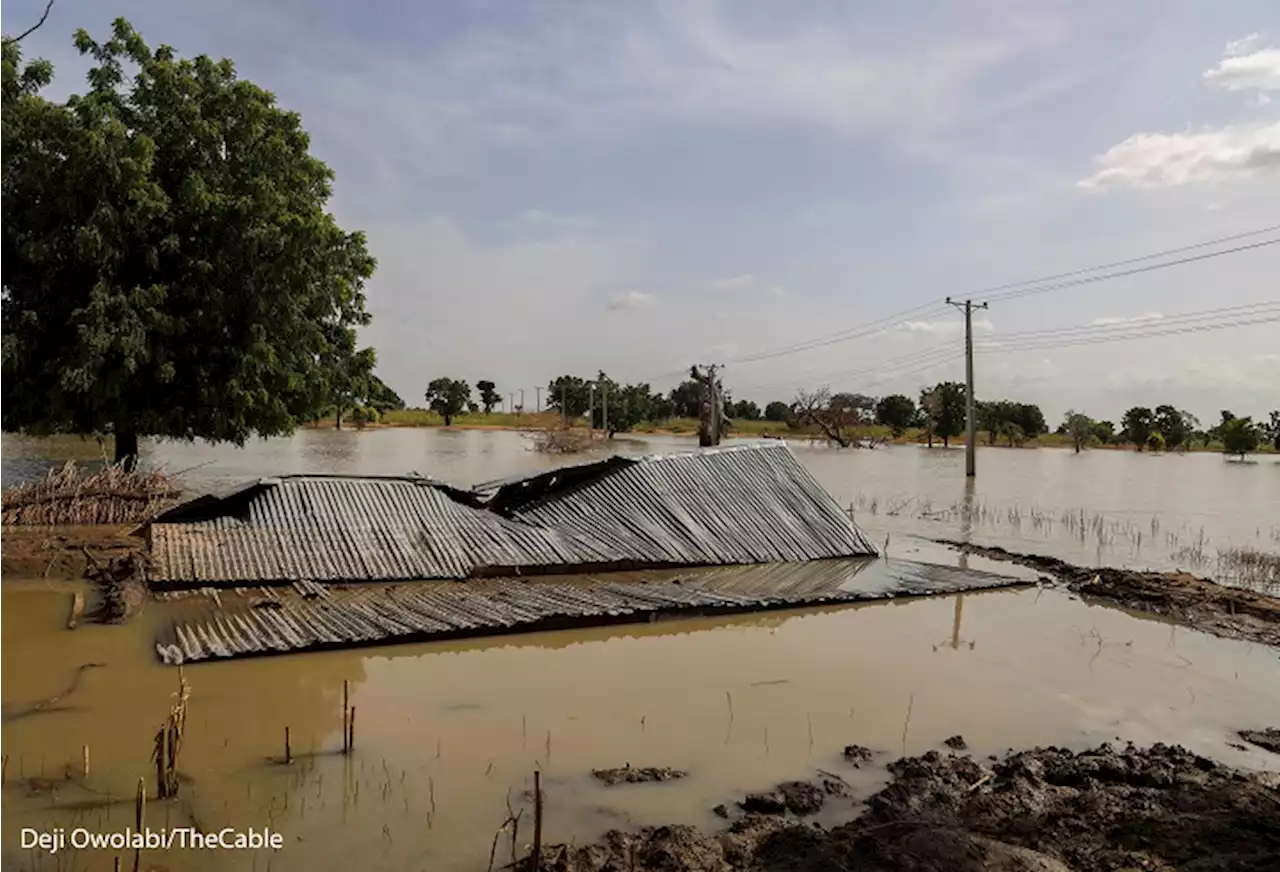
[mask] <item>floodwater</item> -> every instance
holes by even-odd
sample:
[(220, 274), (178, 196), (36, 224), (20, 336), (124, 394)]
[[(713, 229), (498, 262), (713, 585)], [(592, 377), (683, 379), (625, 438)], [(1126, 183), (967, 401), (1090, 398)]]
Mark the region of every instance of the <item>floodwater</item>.
[[(1217, 575), (1219, 551), (1238, 547), (1280, 552), (1280, 455), (1257, 455), (1247, 462), (1230, 461), (1217, 453), (1153, 454), (1114, 450), (1015, 449), (979, 447), (977, 479), (965, 483), (963, 450), (890, 445), (873, 450), (838, 450), (791, 443), (798, 456), (843, 506), (852, 507), (859, 524), (883, 543), (885, 535), (945, 537), (1045, 554), (1081, 564), (1192, 570)], [(364, 431), (302, 430), (292, 438), (253, 441), (244, 448), (166, 442), (143, 445), (143, 462), (178, 474), (189, 489), (206, 492), (261, 476), (308, 472), (375, 474), (421, 473), (465, 486), (580, 460), (583, 455), (547, 456), (532, 451), (528, 435), (515, 432), (402, 428)], [(37, 475), (71, 457), (86, 463), (102, 456), (94, 441), (74, 438), (40, 440), (4, 434), (2, 477), (5, 487)], [(689, 450), (697, 444), (689, 437), (627, 436), (614, 439), (607, 450), (636, 454)]]
[[(272, 827), (286, 836), (278, 853), (151, 856), (171, 869), (483, 869), (508, 802), (522, 813), (521, 841), (531, 838), (528, 791), (535, 767), (543, 771), (548, 839), (585, 841), (612, 827), (677, 822), (714, 826), (711, 807), (782, 780), (833, 771), (864, 792), (883, 782), (882, 762), (897, 754), (923, 752), (958, 732), (982, 755), (1045, 742), (1077, 747), (1106, 740), (1176, 741), (1235, 765), (1264, 768), (1266, 753), (1227, 746), (1234, 729), (1272, 722), (1280, 704), (1275, 652), (1076, 601), (1056, 592), (1032, 589), (882, 604), (512, 637), (503, 640), (402, 646), (195, 665), (183, 671), (191, 688), (180, 806), (148, 810), (152, 826)], [(157, 664), (151, 648), (155, 606), (130, 626), (65, 629), (66, 590), (20, 582), (4, 589), (4, 868), (72, 869), (18, 845), (20, 827), (82, 826), (99, 833), (123, 828), (133, 820), (137, 778), (152, 783), (151, 740), (177, 688), (178, 670)], [(626, 763), (687, 768), (689, 779), (657, 785), (602, 787), (588, 773)], [(354, 755), (340, 755), (342, 681), (348, 680), (357, 714)], [(29, 779), (80, 773), (85, 744), (92, 763), (86, 785), (36, 792)], [(873, 767), (855, 770), (841, 759), (840, 748), (854, 742), (885, 752)], [(43, 712), (21, 717), (28, 704), (66, 690), (80, 664), (93, 662), (76, 689)], [(79, 868), (108, 868), (109, 855), (79, 858)], [(288, 726), (295, 763), (278, 763)]]
[[(609, 828), (664, 823), (718, 824), (710, 808), (781, 780), (834, 771), (864, 793), (884, 783), (884, 760), (933, 748), (959, 732), (978, 756), (1047, 743), (1079, 747), (1111, 739), (1176, 742), (1235, 766), (1275, 768), (1265, 751), (1230, 746), (1235, 729), (1273, 724), (1280, 704), (1276, 651), (1210, 636), (1047, 590), (1027, 590), (509, 637), (498, 640), (392, 646), (189, 666), (183, 673), (191, 689), (179, 803), (147, 807), (151, 826), (271, 827), (285, 836), (279, 852), (147, 854), (142, 867), (207, 870), (486, 869), (495, 834), (512, 809), (520, 814), (520, 843), (532, 837), (531, 773), (543, 771), (548, 841), (593, 839)], [(1208, 549), (1251, 543), (1270, 549), (1280, 517), (1280, 466), (1273, 457), (1236, 465), (1212, 455), (1156, 456), (1109, 452), (982, 450), (977, 481), (965, 489), (962, 452), (902, 447), (840, 452), (797, 447), (798, 455), (894, 556), (942, 563), (961, 559), (910, 534), (961, 537), (1088, 562), (1158, 564), (1176, 559), (1173, 540), (1204, 528)], [(107, 869), (114, 853), (49, 855), (19, 847), (21, 827), (118, 831), (132, 823), (138, 778), (153, 788), (152, 742), (177, 690), (178, 670), (158, 664), (152, 642), (166, 611), (154, 602), (129, 626), (65, 628), (70, 585), (6, 579), (3, 592), (4, 869)], [(528, 451), (519, 433), (385, 429), (363, 433), (305, 432), (243, 450), (169, 444), (152, 447), (146, 461), (183, 474), (195, 490), (261, 475), (304, 471), (427, 474), (465, 484), (563, 462)], [(3, 437), (4, 484), (38, 472), (75, 448)], [(589, 770), (626, 764), (687, 768), (690, 778), (656, 785), (603, 787)], [(354, 754), (339, 752), (343, 681), (357, 710)], [(883, 752), (869, 768), (853, 769), (839, 753), (852, 742)], [(673, 437), (621, 443), (626, 452), (668, 451), (691, 444)], [(1063, 517), (1081, 511), (1105, 519), (1082, 535)], [(92, 765), (83, 785), (60, 780), (68, 770), (79, 779), (86, 745)], [(30, 705), (66, 691), (87, 662), (74, 689), (32, 715)], [(511, 859), (506, 836), (498, 841), (496, 867)], [(295, 762), (281, 764), (287, 726)], [(972, 558), (974, 569), (1016, 570)]]

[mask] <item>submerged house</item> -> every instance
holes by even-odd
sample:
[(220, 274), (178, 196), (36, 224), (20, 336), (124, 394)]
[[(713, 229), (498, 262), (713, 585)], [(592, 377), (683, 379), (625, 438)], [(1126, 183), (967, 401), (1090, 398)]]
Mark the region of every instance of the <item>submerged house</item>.
[(262, 479), (223, 495), (197, 498), (157, 517), (146, 530), (151, 554), (150, 582), (156, 588), (437, 580), (632, 569), (775, 563), (876, 555), (875, 547), (782, 442), (727, 447), (683, 454), (637, 458), (614, 457), (467, 489), (420, 477), (292, 476)]

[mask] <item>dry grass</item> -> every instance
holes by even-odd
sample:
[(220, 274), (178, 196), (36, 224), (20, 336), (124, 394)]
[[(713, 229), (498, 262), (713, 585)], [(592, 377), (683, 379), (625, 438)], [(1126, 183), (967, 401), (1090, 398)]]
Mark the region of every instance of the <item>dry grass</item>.
[(113, 465), (93, 473), (84, 472), (69, 460), (62, 468), (50, 470), (44, 479), (7, 489), (3, 493), (2, 519), (3, 525), (77, 525), (142, 523), (175, 504), (181, 498), (181, 490), (164, 471), (126, 472), (122, 467)]

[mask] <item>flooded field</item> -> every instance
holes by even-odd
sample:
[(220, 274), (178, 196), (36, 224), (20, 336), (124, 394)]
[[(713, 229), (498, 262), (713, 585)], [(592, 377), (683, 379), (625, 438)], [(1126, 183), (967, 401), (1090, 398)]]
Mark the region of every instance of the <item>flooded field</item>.
[[(797, 455), (842, 505), (853, 508), (857, 523), (883, 543), (886, 535), (914, 535), (959, 539), (1054, 556), (1074, 563), (1160, 569), (1182, 569), (1224, 576), (1235, 570), (1219, 563), (1220, 554), (1234, 548), (1280, 552), (1280, 457), (1262, 454), (1242, 464), (1212, 453), (1153, 454), (1113, 450), (1087, 451), (1077, 455), (1068, 450), (978, 448), (978, 477), (965, 485), (962, 450), (893, 445), (872, 450), (834, 450), (793, 443)], [(208, 491), (262, 476), (319, 471), (364, 474), (403, 474), (414, 471), (463, 485), (487, 481), (574, 461), (585, 455), (553, 457), (533, 452), (527, 435), (504, 431), (422, 429), (389, 429), (364, 432), (303, 430), (292, 438), (252, 442), (245, 448), (177, 443), (143, 444), (143, 463), (182, 473), (181, 480), (193, 491)], [(97, 443), (77, 439), (37, 440), (3, 435), (3, 483), (11, 486), (71, 457), (87, 462), (102, 457)], [(628, 436), (616, 438), (607, 449), (632, 454), (690, 450), (696, 443), (686, 437)]]
[[(1276, 768), (1274, 755), (1233, 742), (1236, 729), (1274, 724), (1280, 705), (1280, 669), (1274, 649), (1218, 638), (1046, 590), (1024, 590), (511, 637), (498, 640), (406, 645), (189, 666), (183, 671), (191, 690), (179, 802), (148, 806), (152, 826), (271, 827), (285, 836), (279, 852), (147, 854), (142, 868), (267, 870), (389, 869), (485, 870), (497, 829), (513, 810), (521, 813), (520, 842), (530, 840), (532, 772), (543, 771), (548, 841), (586, 842), (612, 828), (664, 823), (719, 824), (711, 808), (783, 780), (833, 771), (864, 794), (884, 784), (888, 759), (940, 747), (944, 738), (961, 733), (976, 756), (1049, 743), (1078, 748), (1114, 739), (1173, 742), (1241, 768)], [(966, 491), (962, 453), (909, 447), (840, 452), (797, 447), (797, 454), (891, 556), (954, 564), (959, 558), (912, 535), (956, 538), (1108, 565), (1175, 566), (1193, 534), (1206, 556), (1233, 545), (1280, 550), (1280, 463), (1234, 464), (1214, 455), (1150, 456), (1116, 452), (981, 450), (978, 480)], [(153, 788), (152, 741), (178, 689), (178, 670), (158, 663), (152, 641), (167, 615), (155, 602), (129, 625), (65, 628), (71, 584), (6, 578), (3, 592), (4, 869), (110, 869), (113, 853), (47, 855), (19, 848), (21, 827), (119, 830), (132, 823), (138, 778)], [(244, 450), (167, 444), (148, 448), (146, 461), (179, 472), (192, 489), (209, 489), (256, 476), (294, 472), (423, 473), (465, 484), (550, 465), (514, 432), (387, 430), (364, 433), (308, 432)], [(91, 459), (97, 449), (3, 437), (4, 484), (39, 472), (74, 450)], [(627, 764), (688, 769), (690, 777), (662, 784), (604, 787), (589, 772)], [(344, 680), (358, 713), (354, 754), (340, 754)], [(627, 453), (674, 450), (691, 444), (675, 438), (618, 441)], [(868, 767), (853, 768), (840, 750), (856, 742), (879, 752)], [(1017, 567), (961, 557), (973, 568), (1016, 574)], [(496, 867), (511, 860), (506, 836), (498, 840)], [(294, 761), (280, 763), (287, 727)]]
[[(1266, 753), (1227, 746), (1235, 728), (1265, 723), (1280, 707), (1275, 652), (1080, 603), (1056, 592), (1028, 590), (847, 608), (515, 637), (500, 641), (381, 648), (188, 667), (191, 695), (181, 805), (150, 811), (177, 827), (193, 817), (203, 829), (270, 825), (286, 835), (285, 849), (269, 855), (153, 857), (170, 868), (317, 869), (485, 869), (494, 831), (506, 817), (506, 802), (521, 808), (535, 767), (544, 771), (549, 839), (586, 841), (617, 825), (674, 822), (713, 825), (711, 807), (785, 778), (807, 777), (824, 767), (868, 792), (886, 777), (878, 765), (854, 770), (839, 757), (845, 744), (860, 743), (889, 755), (919, 753), (960, 732), (977, 755), (1037, 742), (1081, 746), (1113, 738), (1174, 741), (1237, 766), (1265, 767)], [(20, 826), (122, 828), (133, 820), (137, 778), (151, 779), (151, 740), (177, 689), (178, 670), (158, 665), (150, 645), (155, 608), (131, 625), (65, 631), (66, 591), (22, 583), (4, 588), (5, 868), (70, 869), (70, 861), (16, 850)], [(592, 767), (670, 765), (693, 773), (679, 783), (605, 788), (589, 777)], [(359, 713), (354, 755), (339, 755), (343, 680)], [(31, 703), (64, 692), (85, 663), (104, 664), (84, 671), (73, 690), (45, 709), (24, 716)], [(54, 784), (66, 770), (79, 774), (86, 744), (92, 761), (86, 785)], [(295, 763), (278, 763), (289, 726)], [(77, 868), (106, 868), (101, 858)]]

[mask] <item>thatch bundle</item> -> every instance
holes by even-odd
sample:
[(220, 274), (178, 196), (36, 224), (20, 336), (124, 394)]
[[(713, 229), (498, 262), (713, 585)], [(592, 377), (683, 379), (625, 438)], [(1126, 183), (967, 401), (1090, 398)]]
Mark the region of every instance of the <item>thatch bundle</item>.
[(2, 519), (4, 525), (73, 525), (142, 523), (175, 504), (181, 497), (181, 490), (164, 471), (126, 472), (120, 465), (110, 465), (94, 473), (81, 472), (72, 460), (61, 468), (50, 470), (44, 479), (3, 490)]

